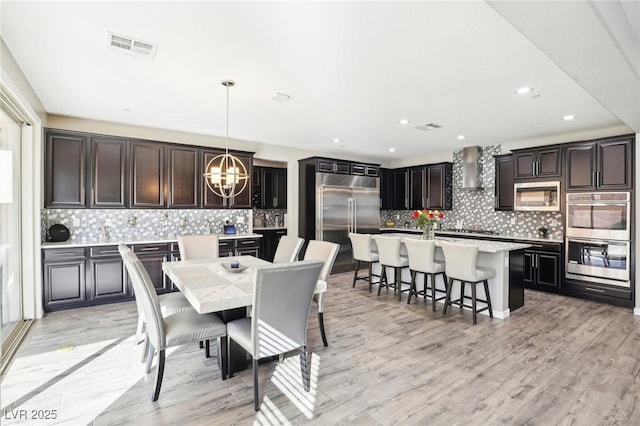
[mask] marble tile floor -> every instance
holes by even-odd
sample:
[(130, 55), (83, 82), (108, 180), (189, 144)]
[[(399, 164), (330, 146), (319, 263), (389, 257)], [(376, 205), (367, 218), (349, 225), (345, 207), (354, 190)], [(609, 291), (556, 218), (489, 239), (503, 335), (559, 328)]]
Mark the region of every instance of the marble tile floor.
[[(135, 304), (131, 302), (53, 313), (34, 323), (1, 385), (2, 424), (19, 425), (176, 425), (286, 424), (421, 425), (636, 425), (640, 416), (640, 322), (629, 309), (527, 290), (525, 306), (503, 321), (480, 316), (476, 326), (471, 326), (471, 314), (454, 309), (445, 317), (431, 311), (431, 303), (398, 301), (392, 293), (367, 293), (364, 282), (351, 289), (351, 273), (332, 275), (324, 313), (330, 347), (323, 348), (313, 310), (309, 326), (309, 345), (312, 352), (312, 386), (309, 394), (302, 390), (298, 356), (260, 366), (261, 410), (254, 413), (251, 369), (222, 382), (215, 358), (206, 359), (197, 345), (177, 348), (168, 354), (161, 396), (155, 404), (150, 401), (155, 371), (147, 376), (140, 361), (141, 346), (132, 345), (136, 324)], [(56, 418), (47, 420), (32, 417), (50, 415), (55, 411)]]

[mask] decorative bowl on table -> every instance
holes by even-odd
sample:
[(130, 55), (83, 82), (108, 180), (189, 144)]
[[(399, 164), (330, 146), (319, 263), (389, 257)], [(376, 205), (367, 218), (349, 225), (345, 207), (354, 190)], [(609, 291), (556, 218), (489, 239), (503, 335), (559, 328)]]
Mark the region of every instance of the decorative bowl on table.
[(224, 268), (226, 272), (237, 273), (243, 272), (248, 267), (240, 265), (239, 264), (236, 266), (231, 263), (221, 263), (222, 267)]
[(385, 223), (388, 228), (391, 228), (395, 226), (395, 223), (391, 221), (388, 221)]

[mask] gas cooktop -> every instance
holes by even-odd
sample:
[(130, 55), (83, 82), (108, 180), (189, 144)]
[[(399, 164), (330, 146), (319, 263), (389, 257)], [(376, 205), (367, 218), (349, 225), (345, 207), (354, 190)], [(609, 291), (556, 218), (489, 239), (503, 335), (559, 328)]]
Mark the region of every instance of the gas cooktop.
[(482, 230), (464, 229), (447, 228), (449, 229), (445, 229), (441, 230), (444, 232), (465, 233), (483, 234), (486, 235), (498, 235), (498, 232), (491, 230)]

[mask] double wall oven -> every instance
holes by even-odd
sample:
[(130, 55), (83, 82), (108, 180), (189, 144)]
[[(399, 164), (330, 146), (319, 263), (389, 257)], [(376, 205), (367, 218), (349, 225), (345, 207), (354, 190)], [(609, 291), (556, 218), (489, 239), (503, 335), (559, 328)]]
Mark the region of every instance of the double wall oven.
[(566, 278), (630, 288), (631, 242), (631, 192), (598, 192), (596, 193), (567, 193), (566, 214), (566, 262), (565, 274)]

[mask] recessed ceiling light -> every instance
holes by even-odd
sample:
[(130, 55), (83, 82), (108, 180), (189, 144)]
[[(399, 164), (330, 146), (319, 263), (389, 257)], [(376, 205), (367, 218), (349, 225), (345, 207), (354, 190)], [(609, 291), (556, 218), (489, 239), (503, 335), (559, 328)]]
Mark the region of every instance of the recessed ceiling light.
[(521, 87), (516, 90), (515, 93), (521, 95), (527, 94), (533, 91), (533, 88), (524, 86), (526, 87)]
[(389, 152), (394, 153), (396, 151), (395, 148), (389, 148)]
[(335, 143), (339, 143), (342, 141), (338, 138), (334, 138), (333, 141)]
[(458, 135), (457, 138), (459, 140), (463, 140), (465, 139), (465, 135)]
[(280, 102), (284, 102), (289, 100), (291, 96), (283, 93), (275, 92), (270, 95), (271, 100)]
[(569, 114), (571, 115), (566, 115), (561, 118), (565, 121), (570, 121), (575, 119), (576, 117), (575, 115)]
[(399, 120), (399, 122), (401, 125), (406, 125), (410, 123), (410, 120), (406, 119), (403, 119)]

